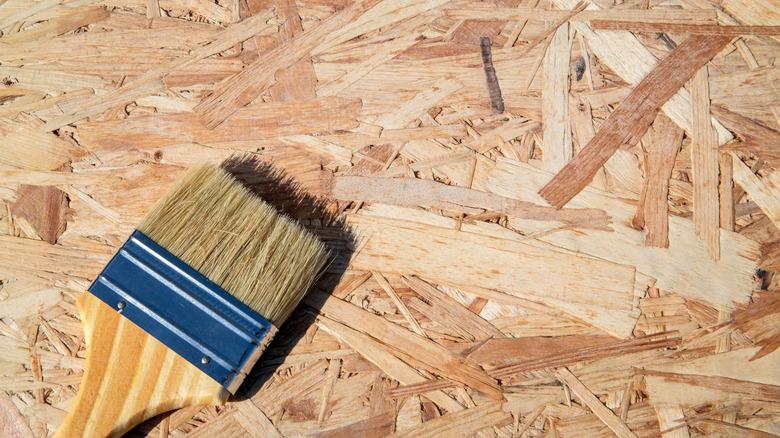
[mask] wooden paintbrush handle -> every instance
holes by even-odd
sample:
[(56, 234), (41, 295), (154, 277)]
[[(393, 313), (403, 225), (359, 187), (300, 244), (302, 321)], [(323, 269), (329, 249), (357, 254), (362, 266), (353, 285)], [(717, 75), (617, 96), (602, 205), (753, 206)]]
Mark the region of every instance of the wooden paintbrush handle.
[(87, 345), (87, 359), (86, 368), (77, 397), (66, 418), (56, 433), (56, 437), (66, 438), (120, 436), (142, 421), (167, 411), (193, 405), (224, 404), (229, 394), (221, 385), (128, 320), (90, 293), (85, 293), (78, 299), (77, 304), (83, 323)]

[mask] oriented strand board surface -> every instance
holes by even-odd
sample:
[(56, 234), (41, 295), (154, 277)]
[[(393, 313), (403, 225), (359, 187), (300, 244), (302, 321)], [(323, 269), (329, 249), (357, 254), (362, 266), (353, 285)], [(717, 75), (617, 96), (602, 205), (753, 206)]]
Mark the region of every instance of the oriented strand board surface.
[[(780, 136), (779, 6), (773, 0), (552, 0), (0, 0), (0, 399), (0, 435), (49, 437), (61, 425), (83, 379), (87, 348), (75, 301), (141, 218), (187, 166), (199, 162), (223, 162), (254, 191), (320, 235), (337, 256), (238, 392), (225, 405), (182, 408), (134, 428), (130, 437), (348, 437), (421, 436), (534, 437), (653, 436), (780, 436), (780, 276), (780, 192), (777, 188)], [(552, 181), (562, 196), (542, 198), (538, 192)], [(585, 162), (586, 172), (566, 171)]]

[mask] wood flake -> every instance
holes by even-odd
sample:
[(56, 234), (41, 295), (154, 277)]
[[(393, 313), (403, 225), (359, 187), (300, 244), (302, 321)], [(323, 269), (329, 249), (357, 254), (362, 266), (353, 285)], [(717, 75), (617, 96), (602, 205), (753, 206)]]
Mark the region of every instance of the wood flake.
[[(322, 328), (349, 345), (390, 376), (404, 384), (411, 384), (427, 382), (427, 379), (411, 366), (394, 356), (388, 348), (376, 340), (347, 326), (329, 319), (322, 319), (317, 323)], [(464, 409), (459, 403), (441, 391), (433, 391), (425, 395), (437, 404), (450, 411), (454, 412)]]
[(65, 230), (66, 224), (66, 214), (68, 214), (68, 202), (64, 192), (52, 186), (33, 186), (23, 185), (18, 189), (17, 200), (9, 207), (12, 213), (26, 218), (36, 230), (38, 235), (44, 240), (53, 245)]
[(557, 172), (571, 159), (573, 154), (568, 112), (569, 74), (570, 54), (571, 50), (568, 24), (564, 23), (555, 31), (545, 54), (543, 63), (544, 77), (542, 99), (544, 151), (543, 160), (546, 169), (551, 172)]
[(654, 125), (653, 140), (648, 153), (647, 164), (647, 176), (645, 180), (645, 199), (642, 205), (643, 227), (646, 232), (645, 245), (665, 248), (669, 246), (668, 236), (669, 219), (668, 221), (669, 207), (668, 199), (669, 181), (677, 154), (680, 148), (683, 137), (683, 131), (676, 126), (665, 116), (659, 115)]
[(710, 123), (710, 104), (707, 66), (705, 66), (692, 76), (690, 88), (692, 115), (692, 136), (691, 157), (693, 170), (694, 206), (693, 218), (694, 228), (697, 234), (706, 244), (709, 254), (717, 261), (720, 257), (719, 228), (719, 199), (718, 186), (719, 182), (718, 163), (718, 147), (716, 135)]
[[(573, 25), (577, 31), (583, 35), (596, 56), (625, 81), (632, 85), (638, 85), (658, 64), (656, 57), (635, 37), (627, 32), (594, 31), (587, 23), (574, 22)], [(691, 124), (690, 97), (686, 90), (681, 89), (661, 107), (666, 115), (686, 131), (690, 132)], [(717, 121), (713, 121), (721, 145), (732, 138), (731, 134)], [(575, 4), (575, 0), (555, 0), (554, 3), (560, 8), (570, 8)], [(600, 11), (599, 6), (591, 2), (587, 9), (584, 13)], [(674, 15), (680, 13), (675, 10)]]
[(636, 436), (626, 425), (620, 418), (616, 416), (596, 398), (590, 390), (566, 368), (561, 368), (556, 373), (556, 377), (563, 383), (569, 386), (576, 396), (605, 424), (619, 437), (624, 438), (631, 438)]
[(659, 108), (680, 89), (689, 78), (725, 46), (732, 39), (728, 37), (712, 37), (691, 36), (658, 64), (615, 110), (590, 142), (547, 184), (540, 190), (540, 194), (552, 205), (559, 208), (565, 204), (588, 184), (598, 170), (614, 153), (623, 144), (633, 145), (643, 135), (654, 119)]
[(482, 209), (529, 220), (562, 222), (575, 227), (596, 228), (607, 228), (608, 219), (603, 211), (595, 209), (568, 209), (558, 210), (529, 203), (521, 202), (489, 193), (456, 186), (449, 186), (433, 181), (403, 178), (386, 178), (355, 176), (340, 176), (335, 178), (331, 192), (333, 197), (340, 200), (375, 202), (405, 206), (430, 206), (455, 211), (473, 213)]
[[(142, 149), (158, 148), (169, 145), (193, 143), (208, 144), (225, 142), (248, 141), (353, 128), (358, 125), (356, 118), (361, 106), (360, 100), (332, 97), (302, 101), (290, 101), (256, 104), (244, 108), (228, 121), (217, 129), (209, 129), (199, 124), (197, 115), (193, 113), (185, 113), (153, 115), (124, 120), (82, 123), (78, 128), (83, 144), (94, 150), (132, 147)], [(152, 132), (147, 127), (151, 125), (156, 126)]]
[(415, 428), (406, 431), (398, 435), (400, 437), (412, 437), (449, 436), (453, 434), (465, 434), (469, 435), (479, 431), (481, 429), (492, 426), (497, 426), (508, 423), (511, 419), (510, 415), (502, 410), (499, 403), (491, 402), (484, 405), (434, 419), (426, 422)]
[(593, 29), (604, 30), (622, 30), (634, 32), (678, 32), (692, 34), (714, 35), (721, 36), (761, 35), (768, 36), (780, 34), (780, 26), (750, 26), (730, 25), (726, 26), (716, 25), (702, 25), (679, 23), (665, 23), (639, 22), (612, 20), (593, 20), (589, 23)]
[(776, 226), (780, 227), (780, 181), (777, 172), (773, 172), (763, 178), (758, 177), (747, 165), (742, 162), (736, 154), (730, 153), (733, 164), (733, 176), (735, 181), (761, 209)]
[[(565, 230), (557, 230), (539, 237), (543, 241), (605, 259), (636, 266), (638, 271), (651, 276), (657, 280), (656, 287), (675, 292), (683, 296), (731, 308), (737, 303), (746, 303), (752, 292), (757, 253), (755, 242), (735, 233), (731, 233), (721, 230), (721, 259), (717, 262), (711, 259), (705, 247), (695, 234), (690, 220), (673, 216), (669, 216), (669, 249), (643, 247), (644, 235), (629, 226), (635, 208), (611, 195), (587, 187), (572, 202), (572, 208), (596, 205), (604, 206), (613, 218), (614, 233), (591, 231), (584, 233), (572, 233)], [(523, 163), (500, 160), (488, 180), (488, 187), (495, 193), (530, 202), (540, 203), (544, 202), (535, 191), (549, 179), (549, 173)], [(539, 232), (545, 230), (517, 220), (514, 226), (529, 232)], [(679, 266), (686, 266), (686, 270), (680, 271)], [(689, 275), (696, 272), (695, 279)]]
[[(362, 218), (356, 215), (349, 220), (361, 233), (369, 236), (366, 244), (351, 262), (355, 268), (366, 270), (378, 269), (403, 275), (412, 274), (446, 284), (467, 286), (478, 285), (482, 288), (493, 289), (532, 300), (542, 300), (617, 336), (625, 337), (634, 325), (633, 306), (634, 271), (632, 267), (581, 257), (549, 247), (540, 247), (519, 241), (508, 240), (405, 222), (388, 223), (375, 216)], [(557, 271), (552, 271), (553, 266), (546, 262), (550, 258), (565, 260)], [(489, 261), (497, 264), (487, 272), (480, 267)], [(381, 231), (374, 228), (381, 226)]]

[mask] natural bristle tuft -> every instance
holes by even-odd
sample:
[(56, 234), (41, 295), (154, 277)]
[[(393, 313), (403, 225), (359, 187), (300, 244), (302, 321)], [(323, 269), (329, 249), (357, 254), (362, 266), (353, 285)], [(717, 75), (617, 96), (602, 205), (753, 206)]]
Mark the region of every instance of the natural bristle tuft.
[(190, 169), (182, 179), (157, 204), (138, 227), (140, 231), (273, 323), (277, 327), (282, 324), (304, 296), (327, 259), (327, 252), (323, 244), (312, 234), (250, 192), (224, 169), (209, 165), (201, 165)]

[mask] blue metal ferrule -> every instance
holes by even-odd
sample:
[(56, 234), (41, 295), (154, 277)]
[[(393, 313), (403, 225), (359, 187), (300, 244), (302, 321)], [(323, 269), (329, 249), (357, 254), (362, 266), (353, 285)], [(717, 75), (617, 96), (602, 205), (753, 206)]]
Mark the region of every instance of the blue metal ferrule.
[(232, 393), (237, 389), (277, 330), (269, 321), (143, 234), (136, 229), (88, 289), (91, 293), (222, 385)]

